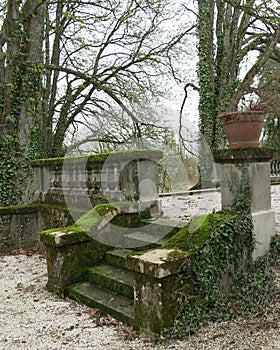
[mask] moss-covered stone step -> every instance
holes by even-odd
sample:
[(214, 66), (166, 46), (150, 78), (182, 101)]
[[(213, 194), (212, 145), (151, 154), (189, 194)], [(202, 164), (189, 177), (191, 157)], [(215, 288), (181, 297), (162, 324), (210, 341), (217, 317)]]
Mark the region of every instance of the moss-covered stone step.
[(152, 233), (152, 234), (140, 230), (135, 232), (129, 233), (125, 236), (125, 243), (126, 247), (137, 250), (144, 250), (159, 247), (163, 244), (169, 239), (165, 237), (164, 237), (160, 234), (156, 234)]
[(133, 254), (133, 250), (128, 249), (124, 249), (118, 248), (120, 249), (115, 249), (107, 252), (106, 255), (106, 263), (110, 265), (119, 267), (120, 268), (127, 269), (127, 258), (132, 252)]
[(178, 232), (182, 227), (186, 225), (186, 223), (182, 222), (178, 222), (170, 219), (168, 218), (161, 217), (154, 220), (155, 219), (146, 220), (147, 225), (142, 227), (141, 226), (141, 231), (145, 232), (152, 235), (159, 235), (164, 238), (167, 238), (172, 236)]
[(140, 228), (135, 229), (131, 228), (128, 233), (124, 235), (124, 244), (126, 248), (137, 250), (144, 250), (158, 247), (165, 243), (166, 241), (180, 230), (181, 226), (185, 226), (185, 223), (179, 224), (169, 219), (164, 218), (160, 218), (155, 221), (151, 220), (146, 220), (147, 223), (148, 224)]
[(132, 299), (134, 298), (134, 287), (133, 289), (134, 280), (132, 272), (114, 266), (104, 265), (98, 265), (100, 266), (95, 266), (88, 269), (88, 280), (101, 286), (118, 293)]
[(90, 282), (83, 282), (75, 285), (69, 288), (68, 292), (70, 298), (88, 306), (93, 308), (97, 308), (104, 312), (121, 321), (132, 326), (134, 322), (134, 304), (133, 300), (123, 296), (110, 291), (97, 285)]

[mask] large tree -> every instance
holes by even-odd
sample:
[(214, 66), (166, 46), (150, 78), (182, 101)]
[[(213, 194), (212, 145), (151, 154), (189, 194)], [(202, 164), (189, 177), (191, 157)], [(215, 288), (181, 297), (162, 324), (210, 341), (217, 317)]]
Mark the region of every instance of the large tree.
[[(43, 125), (49, 125), (49, 130), (55, 124), (54, 133), (50, 131), (45, 143), (45, 151), (48, 156), (57, 156), (61, 150), (65, 136), (71, 126), (82, 124), (81, 115), (88, 121), (109, 113), (112, 106), (120, 106), (131, 119), (132, 127), (136, 130), (135, 137), (142, 138), (142, 126), (147, 126), (128, 105), (141, 103), (145, 104), (152, 100), (155, 102), (160, 92), (164, 93), (164, 88), (160, 86), (161, 76), (169, 74), (177, 75), (172, 66), (173, 60), (177, 60), (184, 51), (184, 44), (182, 40), (191, 29), (191, 26), (179, 28), (181, 13), (177, 3), (177, 9), (166, 0), (121, 0), (82, 2), (67, 2), (59, 0), (55, 7), (50, 6), (49, 29), (51, 39), (47, 44), (46, 49), (47, 57), (46, 106), (44, 115), (45, 119)], [(168, 27), (173, 23), (172, 32)]]
[(270, 59), (266, 64), (263, 69), (260, 77), (258, 89), (257, 91), (260, 97), (260, 101), (262, 105), (265, 105), (266, 115), (264, 126), (263, 139), (263, 145), (272, 148), (277, 151), (277, 155), (280, 156), (280, 62), (272, 59)]
[[(153, 125), (146, 120), (142, 120), (131, 106), (157, 98), (164, 90), (160, 84), (161, 77), (168, 74), (176, 77), (177, 73), (173, 65), (183, 52), (185, 35), (191, 30), (191, 26), (180, 26), (181, 21), (180, 3), (166, 0), (40, 0), (2, 0), (0, 43), (0, 123), (3, 131), (0, 140), (1, 164), (0, 205), (14, 204), (29, 199), (24, 194), (27, 183), (29, 158), (59, 156), (65, 154), (64, 141), (70, 130), (74, 132), (79, 126), (94, 125), (90, 121), (98, 118), (102, 122), (102, 116), (108, 116), (118, 106), (130, 119), (134, 132), (133, 137), (141, 139), (143, 132)], [(99, 132), (98, 137), (105, 138)]]
[(258, 82), (257, 78), (268, 59), (274, 56), (280, 58), (276, 49), (280, 38), (279, 8), (277, 2), (269, 0), (261, 3), (253, 0), (224, 1), (220, 0), (198, 0), (198, 51), (199, 59), (198, 70), (199, 90), (200, 98), (199, 105), (200, 125), (201, 131), (212, 149), (218, 146), (221, 135), (221, 129), (218, 114), (225, 111), (236, 110), (241, 99), (253, 90)]
[(0, 201), (1, 205), (15, 203), (20, 197), (24, 197), (24, 191), (27, 185), (26, 179), (28, 175), (28, 155), (32, 146), (31, 141), (31, 136), (35, 123), (39, 120), (41, 113), (40, 107), (42, 87), (41, 80), (42, 75), (45, 4), (42, 0), (32, 0), (20, 1), (8, 0), (1, 3), (1, 13), (6, 15), (2, 19), (2, 27), (0, 31), (0, 125), (1, 129), (0, 140)]

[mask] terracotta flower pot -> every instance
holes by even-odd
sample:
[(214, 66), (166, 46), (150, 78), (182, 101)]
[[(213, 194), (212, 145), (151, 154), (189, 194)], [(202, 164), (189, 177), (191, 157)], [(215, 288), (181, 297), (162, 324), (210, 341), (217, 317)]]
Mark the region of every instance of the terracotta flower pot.
[(263, 126), (264, 120), (264, 111), (257, 111), (250, 110), (246, 111), (229, 112), (219, 115), (222, 123), (223, 129), (229, 143), (228, 148), (258, 148), (260, 144), (259, 141), (261, 134)]

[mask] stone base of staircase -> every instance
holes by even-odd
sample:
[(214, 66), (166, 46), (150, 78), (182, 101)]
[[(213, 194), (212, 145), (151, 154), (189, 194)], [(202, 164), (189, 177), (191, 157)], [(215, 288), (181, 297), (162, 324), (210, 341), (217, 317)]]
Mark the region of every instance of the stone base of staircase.
[[(149, 233), (148, 227), (131, 230), (127, 233), (126, 240), (130, 242), (134, 249), (122, 248), (114, 248), (103, 244), (85, 235), (68, 232), (51, 232), (49, 236), (43, 236), (47, 249), (48, 275), (49, 273), (48, 289), (59, 295), (67, 295), (71, 298), (90, 307), (99, 309), (124, 323), (145, 331), (147, 333), (157, 333), (166, 326), (171, 325), (175, 318), (170, 307), (174, 309), (169, 292), (173, 293), (176, 282), (173, 275), (178, 272), (177, 265), (173, 268), (167, 252), (160, 249), (161, 245), (168, 240), (170, 236), (177, 232), (180, 228), (174, 227), (174, 223), (168, 223), (164, 221), (159, 224), (150, 224), (151, 233)], [(167, 310), (168, 316), (168, 323), (160, 318)], [(153, 309), (155, 314), (148, 307), (151, 299)], [(153, 254), (146, 254), (146, 250), (157, 252)], [(146, 323), (146, 315), (150, 320)], [(144, 314), (140, 313), (143, 308)]]
[(122, 249), (116, 249), (107, 252), (106, 255), (104, 264), (91, 267), (87, 269), (87, 281), (73, 285), (69, 289), (69, 297), (77, 301), (94, 308), (97, 308), (119, 320), (130, 325), (134, 325), (134, 280), (133, 273), (127, 269), (127, 256), (133, 252), (132, 250)]

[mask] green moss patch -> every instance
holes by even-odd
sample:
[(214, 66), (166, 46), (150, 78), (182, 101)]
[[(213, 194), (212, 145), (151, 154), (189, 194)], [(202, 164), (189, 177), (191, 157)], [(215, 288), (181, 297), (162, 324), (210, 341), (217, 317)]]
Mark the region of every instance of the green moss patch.
[(173, 249), (178, 249), (183, 250), (187, 252), (197, 252), (204, 246), (211, 236), (211, 233), (218, 227), (225, 223), (229, 216), (220, 214), (203, 214), (195, 217), (184, 227), (180, 230), (163, 245), (162, 248)]
[(56, 229), (58, 228), (47, 230), (40, 232), (40, 239), (43, 244), (47, 246), (61, 246), (75, 244), (83, 242), (89, 241), (89, 237), (81, 228), (75, 227), (70, 230), (70, 228), (62, 229)]
[(156, 150), (152, 150), (140, 149), (138, 150), (130, 150), (114, 152), (107, 153), (103, 153), (87, 155), (80, 156), (53, 158), (38, 159), (31, 162), (32, 167), (39, 167), (53, 165), (63, 165), (64, 161), (74, 163), (83, 163), (87, 160), (87, 163), (104, 163), (109, 156), (111, 161), (123, 160), (128, 161), (126, 160), (149, 159), (154, 159), (156, 160), (162, 158), (162, 151)]
[(77, 163), (81, 163), (85, 161), (85, 160), (89, 160), (92, 162), (103, 162), (107, 159), (110, 154), (111, 153), (99, 153), (101, 154), (97, 154), (82, 156), (65, 157), (53, 158), (48, 158), (33, 160), (30, 164), (34, 167), (52, 165), (62, 165), (65, 161), (68, 162), (71, 160), (71, 164), (73, 161), (73, 164)]
[(98, 222), (98, 216), (96, 212), (95, 208), (93, 208), (84, 215), (78, 220), (77, 219), (76, 223), (67, 229), (72, 230), (72, 228), (76, 229), (80, 229), (79, 228), (84, 230), (87, 231), (93, 228)]
[[(40, 235), (41, 241), (46, 245), (58, 245), (56, 244), (63, 245), (72, 244), (85, 241), (90, 239), (87, 233), (91, 232), (95, 229), (97, 225), (102, 219), (104, 217), (110, 213), (112, 213), (112, 219), (118, 216), (122, 212), (120, 211), (124, 210), (135, 203), (129, 202), (125, 202), (119, 203), (111, 203), (99, 204), (90, 210), (79, 219), (72, 225), (67, 227), (54, 228), (41, 232)], [(59, 240), (58, 237), (58, 233), (56, 236), (54, 233), (59, 231)]]

